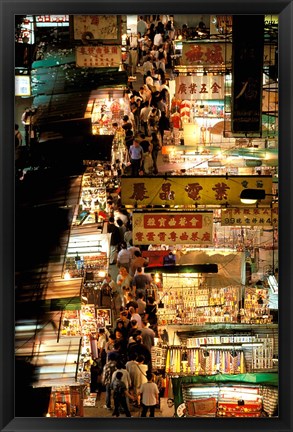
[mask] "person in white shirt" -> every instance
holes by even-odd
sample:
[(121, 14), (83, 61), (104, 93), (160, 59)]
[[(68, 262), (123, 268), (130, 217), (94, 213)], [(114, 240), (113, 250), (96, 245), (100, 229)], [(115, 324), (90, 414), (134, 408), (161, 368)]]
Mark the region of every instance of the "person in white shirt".
[(129, 38), (129, 58), (128, 65), (130, 69), (131, 76), (134, 76), (135, 72), (136, 74), (136, 69), (138, 61), (138, 38), (136, 34), (131, 34)]
[(145, 82), (147, 86), (148, 86), (151, 90), (154, 85), (154, 82), (150, 71), (148, 71), (146, 75)]
[(99, 358), (101, 358), (102, 365), (104, 366), (106, 362), (106, 349), (107, 337), (104, 328), (99, 328), (98, 335), (97, 346), (98, 350)]
[(129, 273), (130, 262), (131, 260), (131, 254), (129, 250), (127, 248), (126, 242), (124, 242), (121, 244), (121, 248), (117, 256), (117, 267), (121, 268), (120, 267), (122, 266), (126, 268)]
[(150, 72), (150, 76), (154, 68), (152, 61), (152, 58), (149, 56), (148, 56), (146, 61), (143, 64), (142, 68), (144, 76), (144, 80), (148, 74), (148, 72)]
[(145, 137), (146, 136), (148, 136), (148, 116), (152, 109), (149, 103), (150, 102), (145, 102), (144, 106), (143, 107), (140, 112), (140, 119), (141, 125), (144, 130)]
[(163, 45), (163, 38), (162, 33), (158, 32), (158, 34), (157, 32), (154, 38), (154, 46), (159, 47), (162, 45)]
[(131, 316), (130, 321), (135, 320), (137, 321), (137, 327), (140, 331), (142, 328), (142, 321), (141, 316), (137, 313), (135, 311), (134, 307), (130, 306), (132, 307), (129, 307), (129, 312)]
[(155, 408), (159, 401), (159, 391), (156, 383), (154, 383), (154, 376), (151, 372), (147, 372), (146, 374), (147, 378), (147, 382), (141, 385), (141, 386), (139, 390), (139, 400), (141, 400), (142, 406), (142, 412), (141, 417), (145, 417), (149, 409), (150, 413), (149, 417), (154, 417), (155, 415)]

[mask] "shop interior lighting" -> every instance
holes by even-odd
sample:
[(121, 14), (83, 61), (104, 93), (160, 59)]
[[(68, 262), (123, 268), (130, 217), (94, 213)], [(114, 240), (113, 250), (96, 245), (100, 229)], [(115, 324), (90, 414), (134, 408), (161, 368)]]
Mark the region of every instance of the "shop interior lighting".
[(242, 347), (259, 347), (264, 345), (261, 343), (244, 343), (243, 342)]
[(270, 287), (270, 288), (274, 294), (278, 294), (278, 283), (274, 275), (269, 275), (267, 281), (268, 279), (268, 283)]
[[(240, 344), (240, 343), (236, 345), (238, 346), (232, 345), (225, 345), (221, 344), (215, 345), (217, 344), (211, 345), (207, 345), (204, 347), (208, 350), (214, 350), (212, 349), (220, 350), (218, 349), (227, 350), (241, 350), (243, 345), (246, 345), (244, 344)], [(257, 344), (253, 344), (254, 346)], [(202, 347), (202, 345), (199, 346)], [(261, 343), (260, 345), (262, 345)]]
[(64, 274), (64, 279), (66, 280), (70, 280), (71, 278), (69, 271), (70, 270), (66, 270)]

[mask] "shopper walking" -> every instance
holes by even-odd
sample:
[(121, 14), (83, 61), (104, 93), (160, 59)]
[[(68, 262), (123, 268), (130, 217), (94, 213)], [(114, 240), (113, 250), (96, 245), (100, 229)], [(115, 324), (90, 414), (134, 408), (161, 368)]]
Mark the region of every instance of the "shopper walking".
[(158, 169), (157, 162), (158, 154), (161, 149), (161, 145), (157, 132), (152, 132), (151, 135), (151, 142), (153, 146), (152, 150), (153, 168), (153, 174), (158, 174)]
[(129, 356), (129, 360), (126, 364), (126, 368), (129, 372), (132, 384), (132, 391), (134, 395), (137, 398), (140, 388), (142, 384), (147, 382), (147, 377), (146, 377), (148, 367), (145, 363), (144, 365), (145, 359), (143, 355), (138, 355), (138, 356), (134, 353), (130, 353)]
[(111, 234), (110, 246), (110, 250), (109, 263), (111, 264), (115, 264), (117, 259), (118, 249), (118, 245), (120, 241), (120, 232), (118, 226), (115, 225), (113, 216), (110, 216), (108, 220), (107, 231), (107, 232)]
[(149, 325), (148, 321), (144, 319), (142, 321), (142, 327), (141, 331), (142, 339), (143, 344), (147, 346), (151, 353), (151, 350), (154, 345), (155, 332), (150, 328), (148, 327)]
[(148, 101), (146, 101), (143, 106), (140, 112), (140, 119), (141, 125), (144, 131), (144, 134), (146, 137), (149, 136), (148, 125), (148, 116), (151, 111), (152, 107), (151, 109), (150, 105)]
[(159, 401), (159, 392), (158, 387), (156, 383), (154, 383), (154, 376), (151, 372), (147, 372), (147, 383), (142, 384), (139, 391), (139, 400), (141, 400), (142, 406), (142, 412), (141, 417), (146, 417), (148, 411), (149, 409), (150, 413), (149, 417), (154, 417), (155, 415), (155, 408)]
[(144, 22), (143, 16), (139, 16), (139, 19), (137, 23), (137, 33), (140, 33), (142, 37), (143, 36), (144, 36), (147, 31), (148, 27), (147, 23), (146, 22), (145, 20)]
[(151, 280), (150, 276), (149, 275), (144, 273), (142, 267), (137, 267), (137, 269), (136, 273), (133, 278), (132, 283), (132, 288), (134, 293), (138, 298), (138, 294), (141, 293), (143, 294), (143, 297), (146, 301), (147, 295), (147, 291), (149, 287)]
[(102, 377), (102, 384), (105, 386), (106, 390), (106, 405), (103, 407), (107, 409), (112, 409), (111, 406), (111, 381), (113, 372), (117, 369), (117, 362), (113, 359), (115, 359), (115, 354), (114, 356), (113, 352), (109, 352), (108, 356), (108, 360), (104, 366), (103, 368)]
[(119, 409), (122, 408), (126, 416), (127, 417), (131, 417), (126, 398), (126, 396), (132, 399), (134, 399), (134, 395), (133, 397), (126, 388), (125, 384), (122, 380), (123, 375), (121, 371), (119, 371), (116, 376), (112, 384), (111, 385), (112, 390), (113, 388), (114, 410), (112, 414), (114, 416), (119, 417), (120, 413)]
[(131, 165), (131, 175), (134, 177), (138, 177), (141, 169), (143, 157), (143, 150), (138, 141), (134, 140), (133, 144), (131, 145), (129, 149), (129, 153)]
[(123, 289), (124, 290), (128, 288), (130, 289), (131, 288), (132, 278), (125, 267), (121, 266), (119, 270), (119, 274), (117, 276), (117, 285)]
[(131, 258), (131, 254), (129, 250), (128, 251), (127, 246), (125, 242), (122, 242), (120, 251), (118, 252), (117, 259), (117, 267), (125, 267), (126, 270), (129, 271), (129, 269)]
[(164, 133), (165, 131), (169, 131), (170, 129), (170, 122), (167, 116), (165, 111), (162, 111), (161, 114), (161, 116), (158, 122), (158, 127), (161, 137), (161, 141), (163, 145)]

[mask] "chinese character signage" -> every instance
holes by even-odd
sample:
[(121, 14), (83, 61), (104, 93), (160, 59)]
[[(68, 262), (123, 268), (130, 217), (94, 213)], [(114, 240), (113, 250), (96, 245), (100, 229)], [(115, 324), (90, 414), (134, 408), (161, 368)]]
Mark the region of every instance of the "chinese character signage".
[(120, 26), (118, 23), (119, 16), (115, 15), (74, 15), (74, 39), (79, 40), (79, 39), (92, 40), (109, 40), (118, 42), (119, 30)]
[(197, 100), (198, 99), (224, 99), (224, 76), (182, 76), (176, 77), (175, 82), (176, 88), (175, 92), (175, 96), (179, 99)]
[(121, 60), (121, 51), (120, 47), (116, 46), (83, 46), (81, 47), (76, 47), (76, 66), (89, 67), (119, 67)]
[(278, 226), (278, 206), (274, 206), (273, 208), (241, 208), (223, 209), (221, 212), (221, 225), (224, 226)]
[[(232, 96), (231, 100), (232, 104), (231, 119), (232, 132), (236, 134), (254, 133), (261, 134), (262, 89), (264, 46), (264, 15), (235, 15), (233, 18), (233, 43), (232, 82)], [(249, 25), (249, 32), (247, 30)]]
[[(257, 189), (264, 189), (266, 194), (272, 194), (272, 176), (226, 176), (171, 176), (168, 178), (156, 176), (152, 178), (136, 177), (138, 178), (126, 177), (121, 177), (121, 199), (123, 205), (175, 205), (223, 205), (227, 204), (235, 206), (241, 206), (240, 195), (241, 191), (246, 188)], [(272, 200), (272, 196), (267, 196), (261, 202), (262, 205), (269, 205)]]
[(212, 243), (213, 239), (213, 212), (200, 213), (196, 212), (188, 213), (171, 212), (163, 213), (137, 213), (133, 212), (133, 240), (134, 244), (191, 244), (208, 245)]
[(202, 66), (216, 65), (231, 64), (232, 60), (232, 43), (211, 43), (197, 42), (195, 43), (183, 43), (182, 50), (182, 55), (181, 64), (186, 66), (195, 65), (204, 65)]
[(15, 96), (30, 96), (31, 94), (30, 76), (24, 75), (16, 75), (15, 78)]
[(38, 26), (38, 24), (45, 23), (68, 23), (69, 25), (69, 15), (39, 15), (37, 16), (36, 17), (36, 26)]

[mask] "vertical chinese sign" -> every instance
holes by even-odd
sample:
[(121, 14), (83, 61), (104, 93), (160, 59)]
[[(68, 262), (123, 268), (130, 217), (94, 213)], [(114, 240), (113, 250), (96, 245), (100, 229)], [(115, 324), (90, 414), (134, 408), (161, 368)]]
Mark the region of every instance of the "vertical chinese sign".
[(264, 15), (235, 15), (233, 18), (233, 50), (232, 73), (232, 97), (231, 128), (233, 133), (237, 134), (242, 134), (251, 133), (260, 135), (261, 131), (262, 97), (263, 59), (264, 55)]
[(187, 213), (183, 212), (153, 213), (137, 213), (133, 212), (133, 239), (135, 244), (175, 244), (189, 244), (208, 245), (212, 244), (213, 238), (213, 212), (200, 212)]

